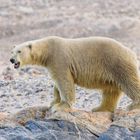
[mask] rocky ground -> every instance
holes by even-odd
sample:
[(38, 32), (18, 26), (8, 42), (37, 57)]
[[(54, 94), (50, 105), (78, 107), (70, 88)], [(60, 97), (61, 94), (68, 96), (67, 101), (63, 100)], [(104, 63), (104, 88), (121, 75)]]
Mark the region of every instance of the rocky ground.
[[(28, 40), (36, 39), (51, 35), (57, 35), (70, 38), (93, 36), (105, 36), (114, 38), (129, 47), (137, 53), (139, 59), (140, 47), (139, 48), (140, 41), (140, 18), (139, 20), (140, 12), (140, 0), (115, 0), (117, 1), (110, 0), (106, 1), (98, 0), (73, 0), (69, 1), (65, 0), (42, 0), (30, 1), (26, 0), (22, 1), (18, 0), (0, 0), (1, 4), (0, 5), (0, 50), (0, 76), (0, 107), (1, 111), (6, 112), (4, 111), (11, 112), (29, 106), (40, 104), (49, 104), (52, 99), (53, 95), (53, 84), (48, 74), (47, 70), (39, 68), (30, 68), (30, 67), (23, 69), (20, 71), (13, 70), (13, 68), (9, 62), (10, 55), (10, 51), (14, 45)], [(100, 101), (101, 97), (98, 93), (101, 91), (90, 90), (86, 90), (77, 86), (76, 93), (77, 91), (77, 101), (75, 107), (87, 110), (89, 110), (93, 107), (98, 105)], [(131, 101), (126, 97), (124, 97), (118, 106), (125, 108)]]
[[(42, 0), (30, 1), (26, 0), (22, 1), (18, 0), (0, 0), (0, 69), (0, 111), (2, 112), (13, 113), (21, 109), (29, 106), (42, 105), (49, 105), (53, 97), (53, 82), (49, 76), (47, 70), (43, 68), (33, 67), (27, 67), (20, 70), (14, 70), (9, 61), (11, 48), (16, 44), (26, 41), (41, 38), (46, 36), (55, 35), (71, 38), (93, 36), (104, 36), (111, 37), (121, 42), (128, 47), (135, 51), (140, 60), (140, 46), (139, 48), (140, 40), (140, 0), (108, 0), (106, 1), (100, 0)], [(94, 107), (99, 105), (101, 98), (100, 91), (94, 90), (89, 90), (81, 88), (76, 86), (76, 95), (77, 101), (73, 107), (89, 111)], [(123, 96), (119, 104), (118, 103), (118, 108), (124, 108), (132, 101), (125, 96)]]
[(0, 140), (56, 140), (98, 140), (140, 140), (140, 110), (134, 110), (129, 112), (121, 110), (116, 110), (113, 114), (109, 112), (95, 112), (93, 113), (85, 111), (78, 110), (74, 110), (67, 112), (56, 112), (52, 113), (47, 107), (40, 106), (34, 107), (27, 108), (15, 114), (10, 116), (6, 116), (6, 114), (0, 113)]

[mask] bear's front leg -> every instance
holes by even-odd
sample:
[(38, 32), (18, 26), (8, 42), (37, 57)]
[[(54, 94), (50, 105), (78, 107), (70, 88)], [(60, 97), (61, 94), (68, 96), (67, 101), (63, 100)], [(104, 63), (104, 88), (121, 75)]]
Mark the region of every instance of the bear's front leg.
[(54, 106), (56, 104), (60, 103), (61, 100), (59, 91), (57, 87), (55, 85), (54, 88), (54, 100), (51, 102), (50, 107)]
[(72, 104), (70, 104), (67, 102), (61, 101), (60, 103), (56, 104), (55, 105), (51, 107), (51, 111), (53, 112), (60, 111), (65, 111), (66, 112), (71, 110), (72, 108)]
[(59, 111), (67, 111), (71, 109), (72, 107), (72, 105), (75, 100), (75, 96), (74, 81), (72, 76), (70, 72), (64, 72), (57, 75), (59, 76), (54, 78), (56, 78), (55, 81), (58, 88), (59, 93), (60, 97), (60, 102), (56, 104), (54, 104), (51, 108), (52, 112)]

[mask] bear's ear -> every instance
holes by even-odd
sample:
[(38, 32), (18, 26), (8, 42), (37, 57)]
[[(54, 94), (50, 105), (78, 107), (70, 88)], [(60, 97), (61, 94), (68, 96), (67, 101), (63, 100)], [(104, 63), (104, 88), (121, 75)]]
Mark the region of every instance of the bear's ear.
[(30, 43), (28, 46), (29, 49), (32, 49), (32, 45)]

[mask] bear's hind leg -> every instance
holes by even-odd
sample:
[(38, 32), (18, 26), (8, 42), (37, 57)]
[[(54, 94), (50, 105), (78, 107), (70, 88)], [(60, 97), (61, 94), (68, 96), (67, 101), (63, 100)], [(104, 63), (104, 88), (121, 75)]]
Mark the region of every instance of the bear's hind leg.
[(109, 89), (109, 87), (105, 89), (103, 89), (102, 100), (101, 105), (99, 107), (95, 108), (92, 109), (93, 112), (104, 111), (114, 112), (115, 108), (116, 109), (118, 101), (121, 95), (121, 91), (119, 89), (111, 87)]
[(140, 109), (140, 80), (135, 78), (135, 80), (132, 80), (132, 78), (129, 82), (128, 80), (129, 83), (126, 84), (126, 88), (125, 91), (126, 95), (132, 99), (132, 103), (129, 105), (127, 109), (130, 110), (136, 109)]

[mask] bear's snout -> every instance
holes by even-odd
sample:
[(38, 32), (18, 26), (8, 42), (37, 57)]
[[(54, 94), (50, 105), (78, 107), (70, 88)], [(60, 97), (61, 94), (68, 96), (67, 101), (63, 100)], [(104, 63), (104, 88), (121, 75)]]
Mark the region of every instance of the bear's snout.
[(16, 69), (20, 67), (20, 62), (15, 60), (16, 59), (11, 58), (10, 61), (13, 65), (14, 63), (14, 68), (16, 68)]
[(15, 63), (15, 59), (11, 58), (10, 61), (11, 63)]

